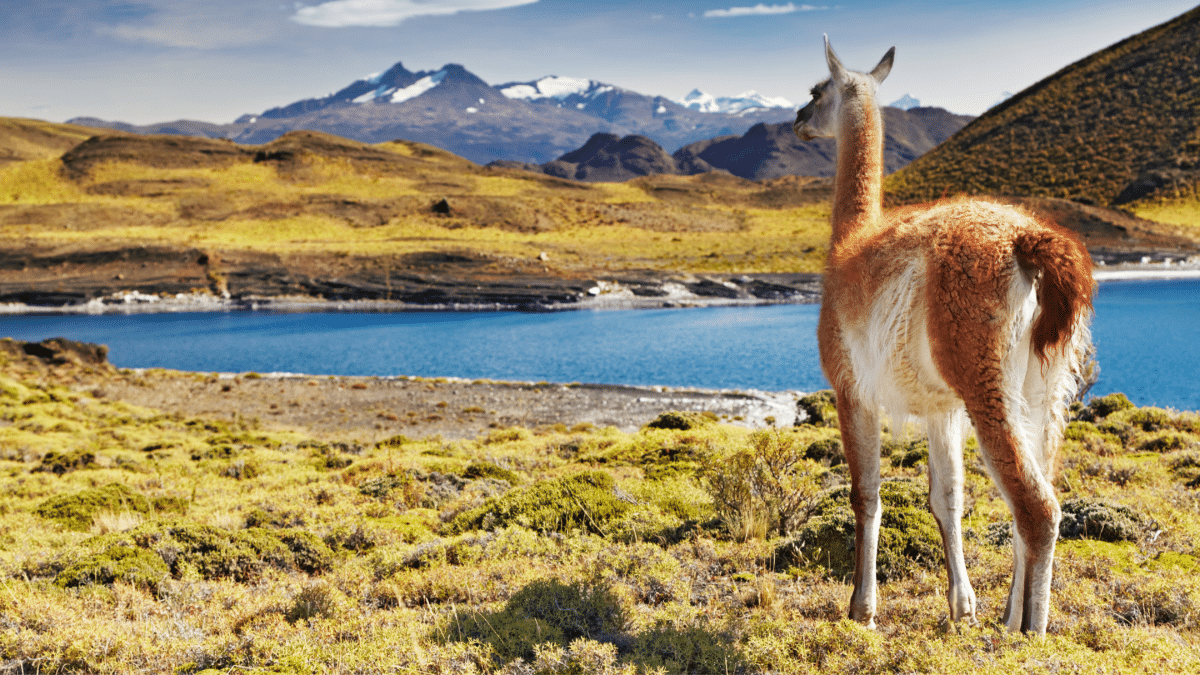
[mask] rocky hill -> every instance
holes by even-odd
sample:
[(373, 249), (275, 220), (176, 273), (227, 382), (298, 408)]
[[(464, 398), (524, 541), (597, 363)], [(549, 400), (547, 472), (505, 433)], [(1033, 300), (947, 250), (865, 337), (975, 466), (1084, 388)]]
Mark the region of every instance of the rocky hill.
[(1117, 205), (1194, 191), (1200, 180), (1200, 6), (1168, 22), (1121, 41), (1064, 68), (986, 112), (947, 141), (890, 178), (884, 188), (893, 203), (925, 201), (949, 194), (995, 194), (1064, 198), (1087, 204)]
[(713, 137), (742, 133), (757, 123), (785, 121), (794, 116), (794, 108), (743, 106), (732, 112), (707, 112), (686, 107), (663, 96), (649, 96), (604, 83), (574, 78), (548, 77), (528, 82), (514, 82), (491, 86), (459, 64), (449, 64), (436, 71), (410, 71), (399, 62), (382, 73), (357, 80), (330, 96), (306, 99), (242, 117), (230, 125), (184, 120), (146, 125), (133, 125), (86, 117), (74, 118), (72, 123), (136, 133), (188, 135), (230, 139), (243, 144), (265, 144), (292, 130), (314, 130), (368, 143), (402, 139), (430, 144), (481, 164), (497, 160), (544, 163), (581, 147), (593, 134), (641, 135), (670, 150)]
[[(836, 153), (832, 138), (803, 143), (794, 134), (791, 121), (772, 124), (758, 123), (741, 136), (724, 136), (689, 144), (670, 155), (649, 137), (635, 135), (623, 137), (609, 133), (596, 134), (580, 148), (542, 165), (517, 162), (496, 162), (497, 167), (519, 168), (582, 181), (622, 181), (650, 174), (692, 175), (718, 170), (751, 180), (766, 180), (792, 175), (827, 177), (834, 175)], [(914, 108), (909, 111), (888, 107), (883, 109), (885, 122), (885, 167), (889, 173), (904, 166), (945, 140), (971, 120), (970, 116), (955, 115), (939, 108)]]

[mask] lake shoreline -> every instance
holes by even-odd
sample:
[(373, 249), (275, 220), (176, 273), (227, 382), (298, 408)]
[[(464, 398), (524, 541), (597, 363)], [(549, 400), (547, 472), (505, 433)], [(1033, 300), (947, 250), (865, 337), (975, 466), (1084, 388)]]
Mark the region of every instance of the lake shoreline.
[[(587, 283), (563, 279), (556, 289), (555, 279), (543, 279), (538, 288), (524, 297), (516, 293), (494, 301), (480, 301), (482, 285), (471, 282), (473, 292), (442, 302), (419, 302), (368, 298), (330, 299), (300, 295), (224, 297), (207, 292), (180, 293), (166, 296), (143, 293), (135, 290), (118, 292), (81, 303), (54, 305), (0, 303), (0, 316), (47, 314), (67, 315), (251, 311), (286, 312), (460, 312), (515, 311), (539, 312), (754, 306), (789, 304), (816, 304), (820, 302), (820, 274), (693, 275), (649, 275), (641, 272)], [(1172, 261), (1099, 265), (1093, 271), (1096, 282), (1185, 279), (1200, 278), (1200, 260)]]

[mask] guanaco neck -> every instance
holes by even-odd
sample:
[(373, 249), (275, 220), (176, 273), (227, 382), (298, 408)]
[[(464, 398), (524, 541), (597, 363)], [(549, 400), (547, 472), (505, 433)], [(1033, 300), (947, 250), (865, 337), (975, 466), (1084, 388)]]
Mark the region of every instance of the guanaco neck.
[(871, 96), (860, 95), (843, 103), (840, 112), (840, 132), (837, 138), (837, 161), (835, 185), (835, 198), (832, 215), (832, 244), (834, 248), (853, 233), (876, 228), (882, 221), (883, 134), (880, 110)]

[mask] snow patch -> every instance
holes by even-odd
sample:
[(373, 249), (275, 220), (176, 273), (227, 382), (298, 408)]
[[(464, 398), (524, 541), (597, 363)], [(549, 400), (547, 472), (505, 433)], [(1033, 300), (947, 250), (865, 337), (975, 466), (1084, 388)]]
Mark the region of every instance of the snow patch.
[(500, 90), (503, 95), (510, 99), (533, 99), (539, 97), (539, 93), (536, 87), (526, 84), (518, 84)]
[(382, 97), (387, 93), (388, 89), (385, 85), (380, 85), (376, 89), (361, 95), (352, 100), (352, 103), (361, 104), (375, 100)]
[(465, 109), (466, 114), (467, 113), (477, 113), (478, 109), (474, 107), (469, 107)]
[(784, 97), (770, 97), (762, 95), (753, 90), (747, 91), (732, 97), (715, 97), (698, 89), (694, 89), (688, 94), (675, 102), (684, 107), (702, 112), (717, 113), (744, 114), (765, 108), (792, 108), (796, 105)]
[(575, 95), (587, 98), (593, 98), (598, 95), (616, 89), (610, 85), (603, 85), (588, 79), (567, 77), (549, 76), (529, 83), (514, 84), (499, 90), (503, 95), (510, 99), (536, 100), (546, 98), (554, 98), (561, 102), (571, 96)]
[(592, 81), (587, 79), (551, 76), (543, 78), (536, 82), (537, 89), (543, 96), (555, 98), (562, 100), (573, 94), (585, 94), (592, 86)]
[(432, 89), (442, 82), (447, 75), (447, 70), (444, 69), (431, 75), (422, 78), (416, 82), (409, 86), (395, 91), (390, 98), (390, 102), (394, 103), (398, 103), (406, 101), (416, 97)]

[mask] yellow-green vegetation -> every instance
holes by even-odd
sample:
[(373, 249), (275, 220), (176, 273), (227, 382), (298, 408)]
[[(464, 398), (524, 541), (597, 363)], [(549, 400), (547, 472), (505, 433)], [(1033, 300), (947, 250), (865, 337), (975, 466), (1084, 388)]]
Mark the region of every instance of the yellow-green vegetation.
[(1189, 236), (1195, 236), (1200, 227), (1200, 195), (1194, 194), (1165, 197), (1137, 202), (1128, 206), (1138, 217), (1163, 223), (1185, 227), (1184, 233)]
[[(1196, 224), (1195, 198), (1200, 137), (1196, 121), (1200, 114), (1200, 64), (1194, 56), (1200, 51), (1200, 8), (1193, 9), (1170, 21), (1130, 37), (1066, 67), (984, 113), (947, 141), (886, 179), (885, 190), (896, 203), (922, 202), (959, 194), (993, 194), (1064, 198), (1096, 205), (1125, 204), (1150, 196), (1169, 198), (1173, 205), (1181, 192), (1188, 198), (1184, 206), (1137, 207), (1139, 214), (1158, 220), (1172, 214), (1170, 222)], [(1157, 174), (1155, 179), (1139, 187), (1134, 181)]]
[[(266, 145), (247, 147), (199, 138), (104, 136), (89, 140), (61, 157), (34, 153), (0, 166), (0, 244), (55, 246), (103, 242), (262, 252), (282, 255), (315, 253), (389, 259), (417, 252), (468, 252), (500, 259), (531, 260), (546, 252), (548, 269), (567, 275), (580, 270), (652, 269), (733, 272), (816, 272), (822, 267), (830, 211), (824, 194), (806, 193), (794, 177), (759, 184), (726, 175), (649, 177), (622, 183), (582, 184), (528, 172), (482, 168), (453, 155), (422, 144), (399, 141), (371, 146), (312, 132), (294, 132)], [(78, 211), (80, 217), (63, 218), (63, 209)]]
[[(999, 622), (1009, 584), (1012, 554), (1007, 510), (968, 442), (966, 557), (981, 609), (979, 625), (947, 627), (939, 534), (925, 503), (925, 443), (899, 434), (885, 441), (878, 631), (844, 621), (853, 538), (846, 469), (836, 429), (822, 424), (758, 431), (722, 424), (712, 415), (666, 413), (636, 433), (590, 427), (502, 428), (474, 440), (388, 438), (377, 442), (319, 438), (264, 428), (257, 420), (173, 416), (107, 399), (64, 367), (24, 371), (10, 359), (0, 371), (0, 657), (11, 671), (115, 673), (624, 673), (1194, 672), (1200, 668), (1200, 585), (1195, 548), (1200, 528), (1200, 415), (1136, 406), (1117, 393), (1077, 407), (1066, 435), (1058, 484), (1064, 512), (1048, 638), (1009, 635)], [(807, 401), (816, 411), (833, 401), (827, 392)]]

